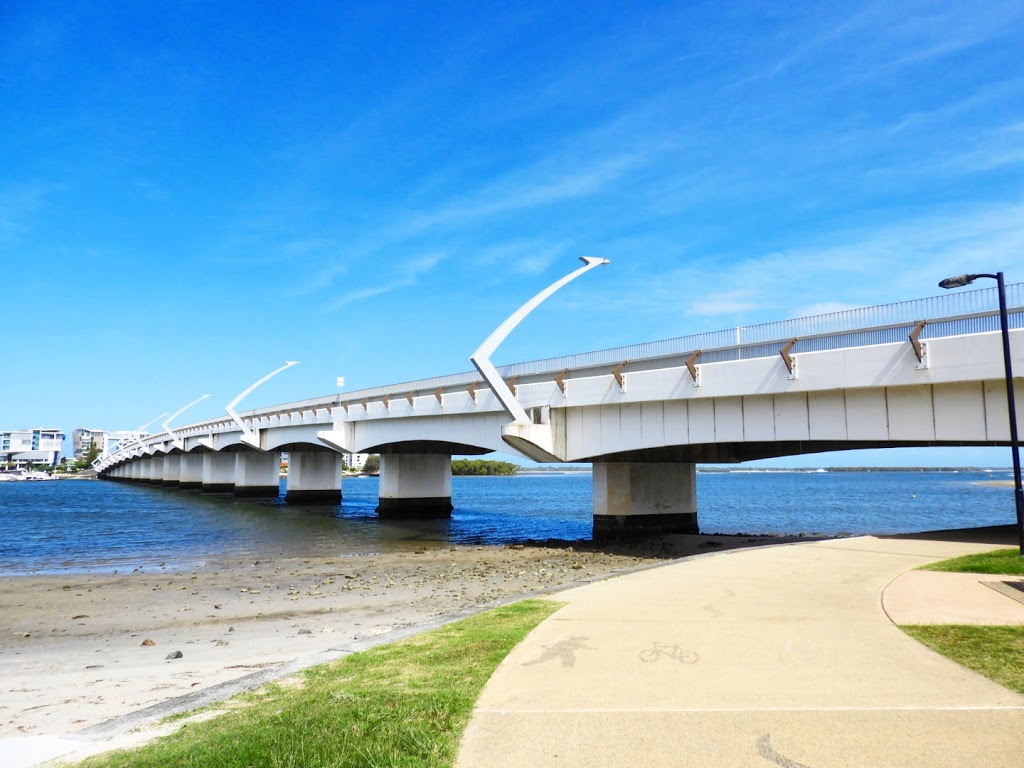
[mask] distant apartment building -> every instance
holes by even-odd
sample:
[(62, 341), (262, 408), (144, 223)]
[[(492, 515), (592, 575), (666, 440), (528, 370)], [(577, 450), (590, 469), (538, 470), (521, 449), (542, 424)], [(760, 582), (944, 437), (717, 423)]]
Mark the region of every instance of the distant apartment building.
[(110, 454), (117, 450), (118, 446), (148, 436), (148, 433), (141, 433), (129, 431), (113, 431), (77, 428), (73, 432), (73, 442), (74, 460), (78, 461), (86, 458), (93, 446), (97, 446), (101, 456)]
[(0, 466), (24, 467), (30, 464), (56, 466), (63, 448), (64, 434), (58, 429), (37, 428), (20, 430), (0, 431)]
[(354, 453), (350, 454), (344, 454), (346, 465), (349, 469), (359, 471), (363, 469), (369, 456), (369, 453)]
[(73, 456), (75, 461), (85, 459), (95, 444), (102, 453), (104, 441), (107, 434), (106, 430), (96, 430), (81, 428), (73, 429), (72, 440)]

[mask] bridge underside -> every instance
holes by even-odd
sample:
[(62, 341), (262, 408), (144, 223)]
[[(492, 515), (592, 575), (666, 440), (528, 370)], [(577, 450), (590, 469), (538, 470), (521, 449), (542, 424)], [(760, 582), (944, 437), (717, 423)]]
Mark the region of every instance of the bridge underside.
[(419, 455), (481, 455), (493, 452), (493, 449), (468, 444), (430, 440), (415, 440), (384, 443), (372, 446), (360, 451), (364, 453), (374, 453), (384, 455), (412, 454)]
[(995, 447), (1009, 445), (1001, 441), (879, 441), (820, 440), (816, 441), (791, 441), (745, 442), (671, 446), (632, 450), (591, 456), (579, 459), (580, 462), (671, 463), (739, 463), (761, 459), (850, 450), (915, 447)]

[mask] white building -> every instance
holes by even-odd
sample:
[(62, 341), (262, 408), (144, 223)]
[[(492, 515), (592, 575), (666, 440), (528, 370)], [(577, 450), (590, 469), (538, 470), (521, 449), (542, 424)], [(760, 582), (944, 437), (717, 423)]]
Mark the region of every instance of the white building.
[(90, 449), (94, 446), (99, 447), (99, 456), (106, 456), (116, 451), (119, 446), (130, 444), (148, 436), (149, 432), (95, 430), (83, 428), (75, 428), (73, 435), (74, 460), (84, 459), (88, 454)]
[(103, 451), (105, 440), (108, 434), (107, 430), (97, 430), (82, 428), (73, 429), (72, 440), (73, 459), (76, 461), (85, 459), (94, 445), (98, 447), (101, 453)]
[(58, 429), (35, 428), (0, 432), (0, 466), (23, 467), (30, 464), (57, 466), (66, 436)]
[(351, 454), (345, 454), (346, 465), (350, 470), (361, 471), (364, 467), (369, 456), (367, 453), (353, 453)]

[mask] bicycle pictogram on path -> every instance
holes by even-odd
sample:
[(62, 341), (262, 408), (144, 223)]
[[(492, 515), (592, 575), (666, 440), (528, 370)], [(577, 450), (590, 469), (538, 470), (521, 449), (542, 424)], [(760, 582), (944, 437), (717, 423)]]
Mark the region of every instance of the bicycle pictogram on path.
[(662, 657), (687, 664), (692, 664), (697, 663), (700, 659), (699, 654), (695, 651), (683, 649), (679, 644), (666, 644), (653, 642), (652, 647), (639, 652), (640, 660), (646, 663), (658, 662)]

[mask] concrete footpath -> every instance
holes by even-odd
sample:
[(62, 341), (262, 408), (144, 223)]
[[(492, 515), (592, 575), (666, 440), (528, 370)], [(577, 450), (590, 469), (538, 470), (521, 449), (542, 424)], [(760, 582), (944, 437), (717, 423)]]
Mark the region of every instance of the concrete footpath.
[[(461, 746), (457, 768), (626, 767), (752, 766), (794, 768), (914, 766), (1012, 768), (1024, 766), (1024, 698), (928, 650), (896, 628), (883, 606), (883, 594), (893, 585), (887, 600), (896, 620), (938, 624), (969, 612), (975, 623), (1024, 623), (1024, 604), (976, 582), (999, 577), (969, 577), (947, 590), (929, 590), (916, 576), (899, 582), (900, 575), (927, 562), (1013, 544), (1003, 539), (959, 540), (865, 537), (734, 551), (691, 559), (559, 593), (555, 599), (569, 603), (541, 625), (503, 662), (484, 690)], [(973, 604), (983, 597), (988, 609)]]

